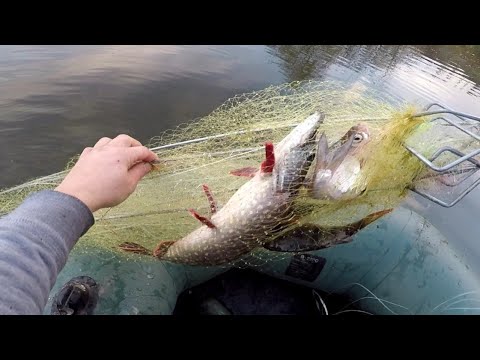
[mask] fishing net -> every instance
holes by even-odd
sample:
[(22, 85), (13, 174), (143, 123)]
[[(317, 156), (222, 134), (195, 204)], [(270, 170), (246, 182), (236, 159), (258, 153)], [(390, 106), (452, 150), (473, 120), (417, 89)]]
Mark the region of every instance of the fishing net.
[[(361, 155), (364, 166), (359, 180), (367, 190), (359, 197), (342, 201), (322, 201), (313, 199), (301, 191), (293, 206), (298, 224), (314, 224), (328, 231), (328, 227), (347, 225), (377, 211), (396, 207), (405, 196), (408, 188), (424, 169), (420, 161), (409, 153), (401, 144), (413, 134), (425, 132), (424, 119), (408, 117), (419, 108), (409, 107), (397, 98), (375, 92), (364, 87), (327, 82), (305, 81), (272, 86), (260, 91), (235, 96), (208, 115), (177, 127), (152, 138), (148, 146), (160, 155), (163, 162), (140, 182), (135, 192), (120, 206), (95, 212), (96, 223), (77, 245), (79, 250), (94, 247), (122, 253), (128, 257), (142, 256), (120, 251), (119, 244), (132, 241), (150, 250), (163, 241), (177, 241), (202, 225), (187, 211), (192, 208), (205, 217), (210, 216), (210, 205), (201, 186), (207, 183), (220, 209), (249, 178), (230, 175), (230, 171), (244, 167), (258, 167), (265, 157), (264, 142), (271, 141), (275, 144), (318, 108), (326, 115), (319, 131), (324, 131), (330, 143), (339, 139), (351, 127), (361, 121), (369, 125), (371, 138)], [(0, 213), (7, 213), (19, 205), (24, 198), (35, 191), (56, 188), (75, 161), (73, 158), (64, 171), (30, 181), (0, 192)], [(259, 256), (260, 262), (273, 260), (283, 254), (270, 252)], [(417, 147), (423, 143), (428, 151), (428, 139), (414, 140)], [(249, 255), (249, 266), (256, 261)]]

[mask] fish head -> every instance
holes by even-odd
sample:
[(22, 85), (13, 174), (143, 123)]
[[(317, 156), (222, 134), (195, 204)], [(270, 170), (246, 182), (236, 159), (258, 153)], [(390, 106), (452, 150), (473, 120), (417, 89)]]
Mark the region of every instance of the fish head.
[(350, 128), (340, 139), (329, 147), (326, 135), (322, 133), (318, 142), (314, 172), (310, 185), (312, 197), (317, 199), (332, 200), (341, 200), (353, 198), (361, 194), (365, 190), (361, 186), (359, 189), (357, 182), (361, 175), (362, 165), (364, 160), (362, 156), (366, 145), (370, 142), (371, 136), (367, 123), (359, 123)]
[(326, 116), (320, 111), (315, 111), (300, 123), (286, 136), (275, 146), (275, 156), (277, 160), (282, 160), (289, 155), (288, 154), (297, 149), (305, 147), (306, 144), (313, 143), (319, 127)]
[(320, 111), (316, 111), (293, 129), (276, 147), (275, 154), (275, 165), (272, 172), (274, 184), (275, 193), (287, 193), (294, 194), (302, 185), (315, 156), (315, 140), (319, 126), (323, 122), (324, 116)]
[[(346, 156), (354, 156), (360, 152), (370, 140), (370, 131), (368, 125), (362, 122), (356, 125), (352, 126), (342, 138), (336, 143), (331, 147), (336, 151), (342, 153), (347, 152)], [(343, 150), (342, 147), (346, 147)]]

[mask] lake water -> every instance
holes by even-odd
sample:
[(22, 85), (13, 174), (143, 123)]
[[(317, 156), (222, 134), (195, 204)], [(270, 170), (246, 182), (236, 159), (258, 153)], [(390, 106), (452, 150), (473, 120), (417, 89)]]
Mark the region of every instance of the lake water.
[[(262, 89), (270, 85), (299, 80), (340, 80), (380, 89), (412, 102), (424, 102), (437, 101), (457, 110), (480, 116), (480, 46), (324, 46), (300, 45), (296, 46), (0, 46), (0, 165), (2, 169), (0, 188), (19, 184), (33, 177), (46, 175), (63, 169), (67, 160), (103, 136), (114, 136), (119, 133), (127, 133), (145, 143), (152, 136), (176, 125), (207, 114), (233, 95)], [(480, 189), (476, 189), (454, 208), (446, 209), (416, 197), (421, 206), (416, 209), (445, 234), (461, 256), (480, 274), (480, 247), (476, 238), (480, 228), (476, 215), (479, 211)]]

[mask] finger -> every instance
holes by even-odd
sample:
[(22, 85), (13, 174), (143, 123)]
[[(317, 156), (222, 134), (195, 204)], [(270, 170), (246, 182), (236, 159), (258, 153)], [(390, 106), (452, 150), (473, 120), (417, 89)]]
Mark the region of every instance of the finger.
[(82, 152), (80, 156), (81, 157), (91, 152), (93, 149), (92, 147), (89, 147), (85, 148)]
[(112, 139), (107, 137), (104, 137), (97, 141), (97, 142), (94, 146), (94, 148), (97, 148), (105, 145), (112, 141)]
[(122, 134), (120, 135), (119, 135), (110, 142), (109, 145), (112, 146), (129, 147), (142, 146), (142, 144), (137, 140), (127, 135), (123, 134)]
[(138, 163), (129, 169), (131, 170), (128, 171), (128, 175), (130, 179), (135, 185), (147, 174), (153, 169), (153, 166), (151, 165), (147, 162), (140, 162), (142, 163)]
[(126, 149), (127, 153), (127, 164), (128, 168), (129, 168), (133, 167), (136, 163), (141, 162), (151, 162), (157, 160), (159, 160), (158, 156), (153, 152), (144, 146), (135, 146), (137, 147), (133, 147)]

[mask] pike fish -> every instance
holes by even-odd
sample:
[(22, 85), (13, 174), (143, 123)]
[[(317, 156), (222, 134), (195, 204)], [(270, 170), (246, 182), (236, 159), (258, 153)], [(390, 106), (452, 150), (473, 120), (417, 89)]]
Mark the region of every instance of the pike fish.
[[(178, 241), (162, 241), (153, 251), (154, 256), (162, 260), (191, 265), (219, 265), (233, 261), (254, 249), (263, 245), (292, 222), (295, 217), (292, 207), (292, 203), (304, 181), (316, 154), (315, 149), (318, 128), (325, 117), (320, 111), (316, 111), (295, 127), (288, 135), (275, 145), (271, 142), (265, 143), (265, 159), (258, 168), (245, 168), (233, 171), (233, 175), (250, 177), (249, 181), (239, 188), (224, 206), (218, 210), (212, 193), (206, 184), (203, 188), (209, 202), (212, 214), (210, 218), (204, 217), (191, 208), (189, 213), (202, 223), (200, 227)], [(127, 242), (120, 245), (123, 250), (146, 254), (152, 254), (148, 249), (134, 243)], [(342, 155), (335, 157), (336, 164), (340, 163)]]

